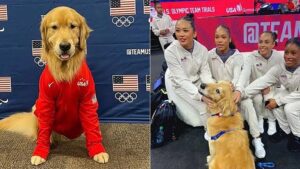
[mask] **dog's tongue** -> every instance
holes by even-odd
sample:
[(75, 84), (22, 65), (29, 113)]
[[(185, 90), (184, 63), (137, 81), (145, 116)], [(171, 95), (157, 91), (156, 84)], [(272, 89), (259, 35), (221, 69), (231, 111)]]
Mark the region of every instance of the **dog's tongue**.
[(61, 57), (63, 59), (67, 59), (71, 56), (67, 54), (66, 54), (62, 54)]

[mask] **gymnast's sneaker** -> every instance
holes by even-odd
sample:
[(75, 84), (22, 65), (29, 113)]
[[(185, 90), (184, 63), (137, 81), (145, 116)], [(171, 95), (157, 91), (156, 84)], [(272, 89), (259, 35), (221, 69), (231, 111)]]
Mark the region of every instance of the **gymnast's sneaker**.
[(254, 138), (252, 141), (252, 143), (255, 149), (255, 156), (258, 158), (264, 158), (266, 155), (265, 148), (264, 150), (264, 145), (261, 140), (261, 138)]
[(268, 135), (272, 135), (276, 133), (277, 132), (276, 127), (276, 121), (272, 121), (268, 120), (268, 129), (267, 133)]

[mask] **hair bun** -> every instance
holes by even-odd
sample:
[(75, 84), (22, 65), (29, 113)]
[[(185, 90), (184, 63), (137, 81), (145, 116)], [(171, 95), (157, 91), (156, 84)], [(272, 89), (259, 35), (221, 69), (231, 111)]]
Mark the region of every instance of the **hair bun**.
[(192, 13), (190, 13), (186, 15), (188, 17), (192, 19), (194, 19), (194, 14)]

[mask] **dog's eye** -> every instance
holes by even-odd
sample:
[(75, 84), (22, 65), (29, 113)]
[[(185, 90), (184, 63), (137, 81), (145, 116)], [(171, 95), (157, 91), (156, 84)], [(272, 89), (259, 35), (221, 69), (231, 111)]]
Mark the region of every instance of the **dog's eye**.
[(220, 90), (218, 89), (216, 89), (216, 93), (219, 94), (220, 94)]
[(57, 26), (55, 25), (54, 24), (51, 28), (55, 30), (57, 29)]
[(71, 29), (74, 29), (76, 26), (72, 24), (70, 26)]

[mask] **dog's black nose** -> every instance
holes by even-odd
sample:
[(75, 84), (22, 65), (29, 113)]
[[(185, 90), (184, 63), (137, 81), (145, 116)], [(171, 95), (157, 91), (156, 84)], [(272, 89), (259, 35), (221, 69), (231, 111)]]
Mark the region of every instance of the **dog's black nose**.
[(69, 50), (71, 46), (71, 44), (67, 42), (62, 42), (62, 44), (61, 42), (59, 46), (62, 51), (65, 52)]
[(203, 82), (200, 86), (201, 89), (205, 89), (207, 85), (204, 83)]

